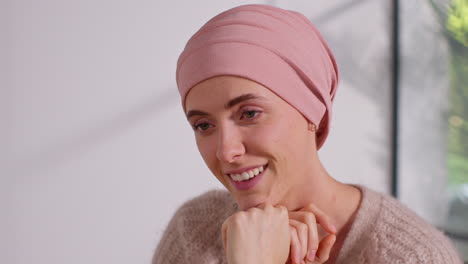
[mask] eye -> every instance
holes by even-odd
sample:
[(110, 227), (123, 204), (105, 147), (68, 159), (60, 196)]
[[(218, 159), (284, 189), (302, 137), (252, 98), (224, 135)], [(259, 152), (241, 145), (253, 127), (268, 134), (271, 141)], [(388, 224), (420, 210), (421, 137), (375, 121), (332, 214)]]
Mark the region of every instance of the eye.
[(242, 119), (253, 119), (258, 116), (261, 112), (262, 111), (254, 110), (246, 110), (242, 112), (241, 120)]
[(212, 125), (206, 122), (201, 122), (203, 123), (198, 123), (192, 126), (194, 130), (200, 131), (202, 132), (208, 130), (211, 126)]

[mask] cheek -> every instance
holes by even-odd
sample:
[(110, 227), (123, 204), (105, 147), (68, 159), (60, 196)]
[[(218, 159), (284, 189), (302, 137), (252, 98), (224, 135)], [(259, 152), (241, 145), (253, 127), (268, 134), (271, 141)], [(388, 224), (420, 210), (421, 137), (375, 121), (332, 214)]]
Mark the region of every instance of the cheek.
[(280, 120), (282, 121), (271, 122), (255, 129), (256, 130), (251, 132), (249, 144), (256, 153), (255, 154), (265, 155), (272, 159), (278, 167), (274, 168), (280, 175), (289, 174), (296, 170), (306, 158), (306, 149), (308, 144), (306, 140), (307, 126), (300, 120)]
[(284, 174), (287, 170), (286, 166), (290, 156), (291, 157), (289, 139), (290, 135), (286, 124), (272, 123), (274, 122), (257, 127), (249, 133), (248, 140), (246, 143), (246, 147), (251, 154), (262, 156), (272, 161), (274, 165), (270, 168), (280, 174)]
[(285, 120), (283, 121), (273, 121), (255, 129), (251, 136), (253, 141), (261, 143), (265, 148), (282, 149), (287, 149), (290, 145), (290, 144), (294, 139), (294, 133), (295, 129), (291, 129), (293, 128), (291, 123)]

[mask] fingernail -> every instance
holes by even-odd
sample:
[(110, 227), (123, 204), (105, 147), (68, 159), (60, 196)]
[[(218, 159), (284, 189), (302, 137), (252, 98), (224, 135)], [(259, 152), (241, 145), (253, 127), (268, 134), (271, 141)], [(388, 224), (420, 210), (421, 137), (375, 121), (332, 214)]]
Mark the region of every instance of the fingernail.
[(311, 250), (313, 251), (310, 251), (307, 257), (310, 261), (314, 261), (315, 259), (316, 250)]
[(336, 233), (337, 231), (337, 230), (336, 226), (332, 224), (331, 227), (333, 232)]

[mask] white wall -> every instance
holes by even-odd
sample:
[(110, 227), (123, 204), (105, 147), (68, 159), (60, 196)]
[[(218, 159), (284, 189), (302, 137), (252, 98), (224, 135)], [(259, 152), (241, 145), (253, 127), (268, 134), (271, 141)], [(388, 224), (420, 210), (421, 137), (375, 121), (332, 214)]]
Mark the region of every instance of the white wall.
[[(317, 22), (335, 51), (341, 68), (342, 82), (338, 92), (332, 133), (321, 154), (330, 173), (341, 180), (366, 184), (380, 191), (388, 191), (389, 171), (389, 86), (387, 21), (389, 13), (383, 1), (364, 1), (352, 8), (347, 5), (350, 1), (193, 1), (115, 1), (107, 0), (55, 1), (9, 0), (1, 3), (2, 17), (1, 51), (0, 100), (1, 109), (0, 156), (0, 263), (16, 264), (101, 263), (149, 263), (153, 251), (166, 225), (176, 208), (186, 200), (211, 188), (222, 188), (206, 168), (196, 149), (191, 130), (185, 120), (180, 106), (174, 78), (176, 60), (187, 40), (203, 23), (216, 14), (236, 5), (251, 3), (269, 3), (300, 11)], [(371, 15), (375, 23), (368, 23), (363, 14)]]

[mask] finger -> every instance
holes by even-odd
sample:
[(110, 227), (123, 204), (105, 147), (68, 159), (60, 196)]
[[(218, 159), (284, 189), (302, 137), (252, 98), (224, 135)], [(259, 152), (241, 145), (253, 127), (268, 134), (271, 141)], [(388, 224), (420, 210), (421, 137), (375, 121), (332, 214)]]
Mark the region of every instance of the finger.
[(304, 220), (306, 224), (307, 224), (309, 228), (308, 233), (309, 239), (307, 259), (311, 260), (315, 259), (315, 257), (319, 244), (319, 237), (317, 227), (316, 219), (314, 214), (312, 213), (306, 213), (304, 216)]
[(264, 211), (264, 205), (262, 208), (258, 207), (252, 207), (246, 210), (245, 212), (250, 213), (257, 213), (263, 211)]
[(329, 258), (331, 250), (336, 240), (336, 236), (333, 234), (329, 234), (331, 235), (326, 236), (320, 243), (315, 260), (315, 261), (319, 263), (323, 263), (327, 261)]
[(291, 263), (295, 264), (300, 262), (299, 261), (300, 243), (296, 229), (294, 227), (290, 226), (291, 240), (290, 251), (290, 255)]
[(279, 216), (282, 220), (287, 221), (289, 222), (289, 218), (287, 208), (283, 206), (279, 205), (273, 207), (273, 211), (277, 212)]
[(223, 247), (226, 253), (227, 245), (227, 234), (228, 224), (229, 218), (225, 220), (222, 225), (221, 232), (222, 237)]
[(293, 220), (298, 220), (301, 222), (306, 224), (308, 228), (308, 232), (307, 257), (309, 260), (313, 260), (314, 258), (319, 245), (319, 239), (318, 228), (314, 214), (309, 212), (293, 212), (289, 214), (296, 219)]
[(288, 214), (287, 208), (285, 206), (281, 205), (277, 205), (273, 207), (276, 208), (278, 210), (282, 213)]
[(262, 203), (256, 206), (257, 207), (251, 207), (254, 208), (265, 210), (268, 209), (273, 208), (272, 204), (271, 204), (267, 202), (263, 203)]
[(317, 222), (318, 223), (328, 232), (334, 234), (336, 234), (337, 230), (336, 228), (329, 217), (321, 210), (313, 204), (311, 203), (305, 207), (300, 210), (301, 211), (306, 211), (310, 212), (314, 214)]
[(298, 221), (291, 219), (289, 220), (290, 226), (291, 226), (295, 228), (298, 235), (298, 237), (300, 244), (300, 248), (299, 257), (301, 260), (305, 259), (308, 251), (308, 229), (307, 225)]

